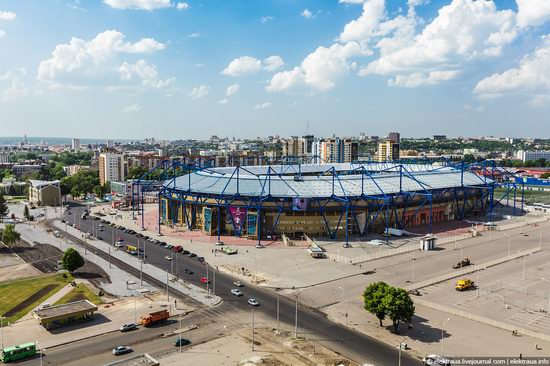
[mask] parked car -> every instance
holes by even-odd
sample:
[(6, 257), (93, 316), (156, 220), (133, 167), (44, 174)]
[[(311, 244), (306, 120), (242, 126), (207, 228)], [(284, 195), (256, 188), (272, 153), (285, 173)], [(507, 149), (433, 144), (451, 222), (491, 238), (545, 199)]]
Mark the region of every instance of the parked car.
[(121, 355), (132, 352), (133, 351), (131, 347), (127, 346), (116, 346), (112, 351), (113, 355), (117, 355), (115, 356)]
[(190, 340), (183, 338), (180, 337), (175, 339), (174, 344), (176, 346), (185, 346), (190, 344), (191, 342)]
[(204, 284), (211, 283), (211, 281), (205, 277), (201, 277), (201, 278), (200, 282)]
[(183, 248), (179, 245), (177, 245), (173, 247), (172, 250), (174, 252), (178, 252)]
[(171, 244), (167, 244), (166, 247), (168, 249), (172, 249), (174, 246)]
[(250, 304), (252, 306), (259, 306), (259, 302), (256, 299), (252, 298), (248, 300), (248, 304)]
[(232, 289), (231, 292), (233, 295), (239, 297), (239, 296), (243, 296), (243, 294), (241, 290), (237, 289)]
[(204, 263), (205, 261), (204, 257), (197, 257), (197, 259), (200, 263)]
[(186, 268), (185, 271), (185, 273), (190, 275), (194, 273), (191, 269)]
[(172, 259), (172, 257), (168, 255), (164, 257), (166, 260), (171, 261)]
[(182, 254), (187, 255), (190, 253), (189, 251), (184, 249), (182, 252)]
[(124, 324), (120, 329), (121, 332), (125, 332), (137, 329), (138, 328), (137, 324), (133, 323), (128, 323), (130, 324)]
[(194, 253), (189, 253), (188, 256), (191, 257), (195, 257), (198, 256)]
[(236, 281), (232, 283), (234, 284), (234, 285), (238, 287), (244, 287), (244, 284), (240, 281)]

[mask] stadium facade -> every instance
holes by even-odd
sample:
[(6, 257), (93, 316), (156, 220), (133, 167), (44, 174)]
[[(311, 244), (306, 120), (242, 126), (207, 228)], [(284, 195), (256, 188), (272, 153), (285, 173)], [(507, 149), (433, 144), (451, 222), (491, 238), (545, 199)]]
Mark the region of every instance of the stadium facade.
[[(350, 235), (365, 236), (372, 232), (383, 233), (387, 228), (406, 229), (421, 225), (425, 233), (431, 233), (433, 223), (493, 213), (493, 208), (504, 200), (512, 200), (515, 215), (518, 190), (515, 179), (509, 178), (494, 166), (456, 164), (404, 163), (316, 164), (210, 168), (175, 162), (166, 162), (160, 169), (159, 179), (165, 181), (158, 192), (159, 212), (159, 233), (161, 224), (199, 231), (211, 236), (233, 235), (261, 241), (279, 238), (283, 233), (291, 238), (298, 238), (306, 234), (311, 237), (345, 238), (347, 243)], [(143, 210), (143, 198), (148, 192), (148, 186), (138, 181), (132, 188), (134, 207)], [(495, 188), (501, 188), (499, 200), (494, 199)]]

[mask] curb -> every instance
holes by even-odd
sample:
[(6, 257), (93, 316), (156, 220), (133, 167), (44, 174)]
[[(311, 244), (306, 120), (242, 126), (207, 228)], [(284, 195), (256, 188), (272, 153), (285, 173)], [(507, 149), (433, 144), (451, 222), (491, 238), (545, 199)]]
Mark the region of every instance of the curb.
[(63, 346), (77, 342), (87, 340), (109, 334), (121, 331), (118, 329), (114, 329), (116, 330), (106, 331), (106, 332), (78, 339), (76, 339), (46, 347), (44, 347), (46, 350), (49, 349)]

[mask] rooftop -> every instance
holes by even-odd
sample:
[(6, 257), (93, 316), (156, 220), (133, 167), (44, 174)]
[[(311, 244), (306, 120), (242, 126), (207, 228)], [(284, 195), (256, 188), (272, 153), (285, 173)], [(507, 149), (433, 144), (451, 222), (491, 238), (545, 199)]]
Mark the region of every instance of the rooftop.
[(51, 307), (40, 309), (33, 311), (35, 316), (43, 320), (67, 315), (76, 314), (84, 312), (97, 311), (97, 306), (87, 300), (83, 300), (64, 304), (51, 306)]

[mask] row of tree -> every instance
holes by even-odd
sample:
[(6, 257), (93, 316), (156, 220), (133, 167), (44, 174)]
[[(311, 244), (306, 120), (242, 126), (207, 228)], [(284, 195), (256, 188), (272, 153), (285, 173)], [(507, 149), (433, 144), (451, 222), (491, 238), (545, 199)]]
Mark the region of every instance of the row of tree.
[(403, 289), (391, 286), (384, 282), (377, 282), (368, 286), (363, 293), (364, 303), (364, 309), (376, 316), (380, 322), (380, 326), (383, 326), (383, 320), (387, 317), (391, 320), (396, 333), (401, 322), (406, 322), (410, 323), (415, 311), (414, 304), (409, 294)]

